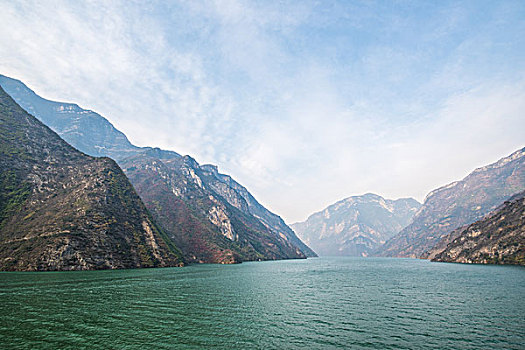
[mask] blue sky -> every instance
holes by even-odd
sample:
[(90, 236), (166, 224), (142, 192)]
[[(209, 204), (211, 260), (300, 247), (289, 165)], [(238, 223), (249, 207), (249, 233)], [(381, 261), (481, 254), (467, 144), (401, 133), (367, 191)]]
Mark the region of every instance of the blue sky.
[(525, 1), (186, 1), (160, 2), (110, 1), (0, 1), (0, 73), (22, 80), (44, 98), (78, 103), (103, 115), (139, 146), (156, 146), (194, 156), (200, 163), (213, 163), (245, 185), (262, 203), (291, 222), (305, 219), (308, 215), (344, 197), (372, 192), (391, 198), (412, 196), (421, 201), (429, 191), (455, 180), (524, 146), (525, 114)]

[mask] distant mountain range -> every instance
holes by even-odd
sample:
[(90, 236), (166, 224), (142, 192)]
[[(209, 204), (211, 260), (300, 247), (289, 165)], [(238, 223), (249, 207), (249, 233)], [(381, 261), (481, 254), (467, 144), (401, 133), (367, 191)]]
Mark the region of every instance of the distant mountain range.
[(0, 87), (0, 270), (75, 270), (167, 266), (180, 266), (183, 262), (181, 253), (162, 230), (156, 225), (125, 175), (114, 161), (108, 158), (94, 158), (76, 150), (64, 141), (55, 133), (21, 108)]
[(516, 264), (525, 265), (525, 190), (507, 200), (502, 205), (482, 219), (470, 225), (455, 230), (446, 236), (429, 252), (426, 258), (430, 258), (434, 261), (452, 262), (473, 263)]
[(112, 124), (97, 113), (82, 109), (78, 105), (51, 101), (41, 98), (19, 81), (0, 75), (0, 84), (21, 106), (55, 131), (71, 145), (90, 156), (107, 156), (115, 159), (124, 171), (156, 221), (174, 245), (179, 246), (186, 262), (230, 263), (251, 260), (302, 258), (316, 256), (279, 217), (260, 205), (248, 191), (230, 177), (219, 173), (215, 165), (200, 165), (192, 158), (156, 148), (133, 146), (123, 133), (114, 128)]
[[(438, 259), (437, 254), (442, 253), (439, 259), (444, 261), (453, 255), (443, 251), (465, 230), (465, 226), (483, 218), (487, 215), (496, 215), (495, 210), (513, 195), (525, 190), (525, 147), (493, 164), (477, 169), (463, 179), (437, 189), (428, 194), (423, 205), (412, 199), (388, 200), (373, 194), (350, 197), (336, 203), (317, 213), (312, 214), (306, 221), (297, 223), (291, 225), (300, 238), (321, 255), (376, 256), (404, 257)], [(475, 258), (463, 252), (459, 260), (477, 262), (481, 261), (500, 262), (521, 261), (519, 256), (525, 254), (523, 245), (519, 245), (518, 251), (508, 255), (511, 250), (501, 250), (499, 257), (490, 256), (479, 253)], [(504, 235), (498, 239), (499, 246), (514, 245), (520, 236), (523, 241), (524, 232), (519, 220), (514, 219), (510, 225), (514, 225), (512, 235)], [(483, 239), (486, 244), (491, 240)], [(490, 225), (486, 222), (479, 225)], [(499, 250), (491, 248), (493, 252)]]
[(495, 209), (511, 196), (525, 189), (525, 147), (504, 158), (495, 163), (475, 170), (462, 180), (450, 184), (437, 189), (428, 194), (422, 206), (409, 225), (379, 248), (377, 254), (381, 256), (404, 257), (416, 257), (427, 256), (430, 250), (444, 237), (457, 228), (470, 224), (482, 218)]
[(320, 212), (312, 214), (306, 221), (290, 225), (298, 235), (302, 239), (320, 255), (331, 256), (341, 255), (346, 256), (367, 256), (410, 223), (412, 218), (422, 204), (411, 198), (393, 200), (385, 199), (380, 196), (371, 193), (360, 196), (355, 196), (344, 199), (328, 207)]

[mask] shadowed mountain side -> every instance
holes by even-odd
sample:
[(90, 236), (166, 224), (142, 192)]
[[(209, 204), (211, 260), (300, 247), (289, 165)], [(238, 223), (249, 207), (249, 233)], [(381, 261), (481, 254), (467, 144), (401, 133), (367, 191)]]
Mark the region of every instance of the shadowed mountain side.
[(64, 141), (55, 133), (21, 108), (0, 87), (0, 270), (76, 270), (168, 266), (181, 266), (182, 260), (180, 252), (154, 223), (139, 197), (117, 164), (109, 158), (93, 158), (76, 150)]

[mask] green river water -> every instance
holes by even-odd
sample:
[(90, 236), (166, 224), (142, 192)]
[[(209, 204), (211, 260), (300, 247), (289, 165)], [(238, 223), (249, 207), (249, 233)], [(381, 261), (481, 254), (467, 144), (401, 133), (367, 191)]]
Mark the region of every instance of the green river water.
[(0, 273), (0, 349), (68, 348), (109, 349), (333, 349), (525, 349), (525, 267), (491, 266), (433, 263), (425, 260), (373, 258), (317, 258), (315, 259), (245, 263), (237, 265), (197, 265), (181, 268), (72, 272), (20, 273)]

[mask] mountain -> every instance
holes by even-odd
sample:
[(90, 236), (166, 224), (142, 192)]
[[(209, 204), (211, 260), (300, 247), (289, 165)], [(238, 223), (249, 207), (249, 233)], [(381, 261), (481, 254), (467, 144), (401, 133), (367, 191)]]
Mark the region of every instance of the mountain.
[(301, 242), (281, 218), (260, 205), (248, 191), (230, 177), (219, 173), (214, 165), (199, 165), (193, 158), (169, 151), (148, 147), (136, 147), (129, 142), (123, 133), (114, 128), (105, 118), (91, 111), (84, 110), (76, 105), (45, 100), (26, 87), (22, 82), (0, 75), (0, 84), (24, 108), (48, 125), (73, 146), (90, 155), (112, 157), (117, 161), (158, 223), (176, 245), (180, 247), (186, 261), (193, 262), (224, 263), (257, 260), (315, 257), (314, 252)]
[(297, 223), (291, 225), (295, 232), (320, 255), (367, 256), (379, 246), (410, 223), (411, 219), (422, 204), (411, 198), (394, 200), (390, 200), (374, 194), (369, 193), (361, 196), (355, 196), (344, 199), (328, 207), (322, 211), (311, 215), (306, 221)]
[(432, 249), (428, 257), (435, 261), (467, 263), (500, 264), (514, 264), (525, 265), (525, 190), (507, 200), (498, 208), (482, 219), (470, 225), (456, 230), (445, 236), (439, 244)]
[(293, 230), (284, 222), (282, 218), (268, 210), (257, 201), (246, 188), (241, 185), (228, 175), (219, 173), (217, 166), (207, 164), (200, 167), (203, 172), (205, 183), (227, 200), (229, 204), (235, 207), (247, 215), (251, 215), (258, 219), (264, 226), (275, 234), (286, 240), (297, 247), (308, 257), (317, 257), (316, 253), (298, 238)]
[(71, 145), (89, 155), (97, 157), (106, 156), (117, 160), (131, 155), (140, 148), (132, 145), (124, 134), (116, 129), (109, 121), (93, 111), (83, 109), (75, 104), (50, 101), (42, 98), (37, 95), (20, 81), (0, 75), (0, 86), (26, 111), (40, 120), (58, 134)]
[(114, 161), (108, 158), (95, 158), (77, 151), (46, 126), (21, 108), (0, 87), (0, 270), (79, 270), (166, 266), (181, 266), (182, 260), (180, 252), (152, 220), (147, 210), (122, 171)]
[(142, 153), (121, 161), (121, 165), (156, 220), (166, 231), (175, 244), (181, 248), (187, 261), (192, 262), (208, 262), (231, 263), (249, 260), (258, 260), (296, 258), (305, 258), (304, 254), (284, 236), (277, 235), (256, 218), (248, 213), (246, 200), (239, 198), (236, 206), (231, 204), (218, 192), (210, 188), (207, 179), (208, 173), (202, 169), (194, 159), (188, 156), (181, 157), (158, 150), (147, 150)]
[(511, 196), (525, 189), (525, 147), (504, 158), (490, 165), (475, 170), (463, 179), (437, 189), (428, 194), (421, 208), (414, 217), (412, 223), (378, 249), (377, 254), (381, 256), (416, 257), (426, 256), (431, 249), (445, 236), (455, 229), (472, 223), (482, 218), (487, 214), (495, 209)]

